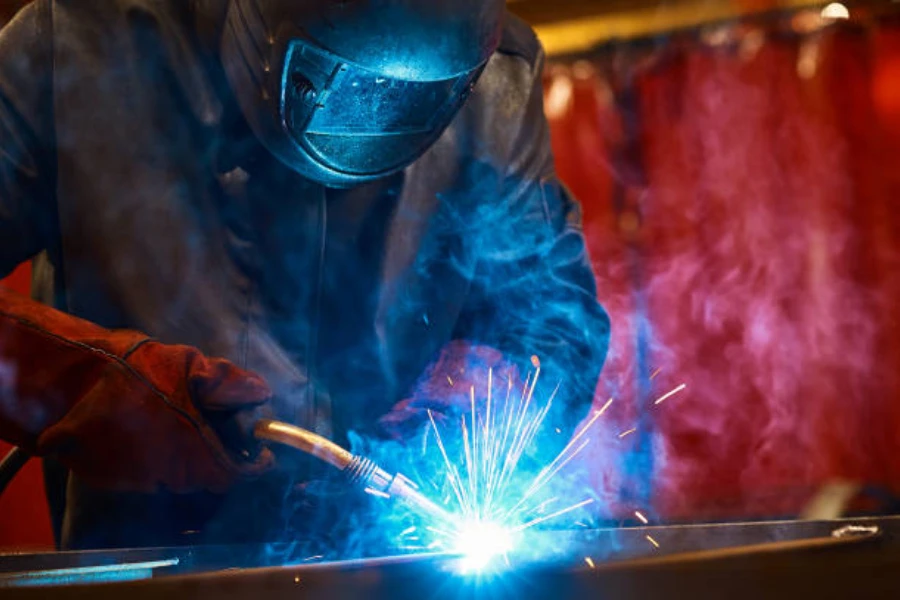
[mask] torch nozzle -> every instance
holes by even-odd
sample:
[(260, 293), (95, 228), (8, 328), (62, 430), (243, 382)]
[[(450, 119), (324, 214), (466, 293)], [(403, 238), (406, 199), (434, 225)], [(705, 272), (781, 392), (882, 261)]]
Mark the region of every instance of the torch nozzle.
[(444, 522), (452, 521), (453, 517), (448, 511), (430, 500), (420, 492), (414, 483), (401, 474), (390, 474), (368, 458), (357, 456), (331, 441), (307, 430), (280, 422), (269, 420), (261, 420), (255, 425), (254, 434), (258, 439), (275, 442), (292, 447), (326, 462), (344, 473), (350, 484), (401, 500), (412, 510), (421, 515)]
[(384, 470), (368, 458), (354, 456), (353, 461), (344, 471), (353, 484), (368, 489), (399, 499), (419, 514), (444, 522), (452, 520), (452, 515), (447, 511), (429, 499), (418, 490), (417, 486), (403, 475), (399, 473), (393, 475)]

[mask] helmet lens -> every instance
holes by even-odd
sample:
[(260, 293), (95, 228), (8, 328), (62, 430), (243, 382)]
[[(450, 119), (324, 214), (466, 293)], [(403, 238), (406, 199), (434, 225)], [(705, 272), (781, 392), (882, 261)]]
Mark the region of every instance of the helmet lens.
[(374, 75), (345, 65), (336, 75), (320, 109), (315, 111), (307, 128), (308, 134), (335, 135), (388, 135), (421, 133), (430, 131), (441, 114), (445, 105), (452, 99), (457, 80), (430, 82), (409, 82)]
[(285, 83), (298, 80), (305, 82), (298, 94), (287, 83), (284, 96), (285, 123), (295, 141), (326, 168), (353, 175), (371, 175), (403, 168), (420, 156), (444, 129), (456, 113), (480, 68), (451, 79), (436, 81), (414, 81), (391, 78), (342, 61), (337, 57), (300, 40), (292, 44), (286, 66)]

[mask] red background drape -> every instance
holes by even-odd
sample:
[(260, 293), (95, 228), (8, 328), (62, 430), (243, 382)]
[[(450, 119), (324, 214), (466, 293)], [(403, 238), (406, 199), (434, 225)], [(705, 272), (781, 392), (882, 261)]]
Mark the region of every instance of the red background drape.
[[(612, 395), (620, 399), (590, 458), (595, 486), (611, 495), (624, 479), (647, 476), (610, 457), (629, 445), (614, 434), (637, 424), (639, 381), (646, 381), (650, 400), (683, 382), (688, 388), (657, 406), (651, 403), (653, 457), (652, 507), (668, 519), (727, 518), (797, 513), (815, 487), (839, 477), (895, 490), (900, 486), (900, 224), (900, 25), (885, 22), (878, 26), (843, 24), (799, 35), (792, 27), (750, 26), (707, 32), (706, 37), (677, 37), (653, 47), (619, 46), (588, 60), (557, 64), (548, 74), (546, 99), (560, 175), (585, 205), (586, 229), (601, 296), (614, 318), (613, 348), (597, 401)], [(640, 326), (645, 325), (646, 365), (639, 362)]]

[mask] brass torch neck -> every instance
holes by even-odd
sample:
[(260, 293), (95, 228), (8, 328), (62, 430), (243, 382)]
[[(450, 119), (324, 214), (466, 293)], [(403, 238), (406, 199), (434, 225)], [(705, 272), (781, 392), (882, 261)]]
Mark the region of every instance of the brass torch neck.
[(269, 420), (261, 420), (254, 426), (254, 434), (258, 439), (275, 442), (292, 447), (326, 462), (340, 470), (345, 470), (355, 457), (345, 449), (325, 438), (307, 430), (281, 422)]

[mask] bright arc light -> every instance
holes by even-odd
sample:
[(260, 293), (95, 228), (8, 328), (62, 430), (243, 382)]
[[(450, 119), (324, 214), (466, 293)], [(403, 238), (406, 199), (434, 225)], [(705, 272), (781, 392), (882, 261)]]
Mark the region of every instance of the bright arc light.
[(847, 7), (841, 3), (833, 2), (823, 8), (820, 14), (822, 19), (848, 19), (850, 15)]
[(494, 560), (507, 554), (513, 549), (513, 536), (510, 530), (496, 523), (481, 521), (471, 521), (462, 525), (455, 534), (453, 552), (461, 556), (461, 570), (468, 573), (484, 571)]

